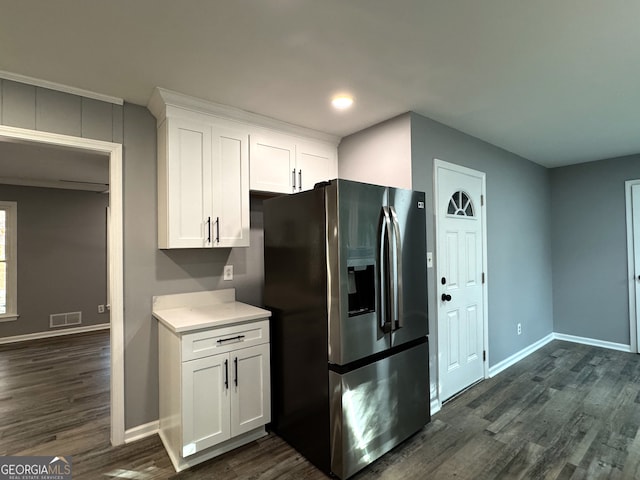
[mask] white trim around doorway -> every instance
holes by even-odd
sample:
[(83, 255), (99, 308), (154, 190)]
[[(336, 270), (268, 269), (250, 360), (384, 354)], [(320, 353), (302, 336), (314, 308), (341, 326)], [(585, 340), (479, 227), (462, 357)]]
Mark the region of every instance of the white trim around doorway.
[(111, 420), (111, 445), (119, 445), (125, 442), (124, 415), (124, 344), (123, 249), (123, 198), (122, 145), (115, 143), (0, 125), (0, 138), (29, 143), (36, 143), (67, 147), (105, 154), (109, 156), (110, 185), (109, 200), (111, 213), (109, 239), (109, 260), (108, 264), (110, 300), (111, 377), (111, 402), (110, 406)]
[(636, 300), (636, 280), (634, 254), (633, 221), (632, 213), (632, 186), (636, 185), (640, 185), (640, 179), (625, 181), (626, 220), (627, 249), (629, 306), (630, 346), (632, 352), (640, 353), (640, 342), (638, 338), (639, 329), (637, 323)]

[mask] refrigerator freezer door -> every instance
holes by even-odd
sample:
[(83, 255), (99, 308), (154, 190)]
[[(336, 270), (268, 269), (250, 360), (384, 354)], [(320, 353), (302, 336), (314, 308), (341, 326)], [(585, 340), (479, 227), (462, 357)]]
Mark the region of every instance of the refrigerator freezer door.
[(380, 326), (380, 288), (378, 283), (380, 256), (380, 239), (382, 224), (382, 208), (387, 202), (387, 189), (383, 187), (340, 180), (336, 180), (326, 187), (327, 237), (329, 340), (329, 363), (343, 365), (390, 348), (390, 337)]
[(397, 278), (393, 285), (395, 290), (397, 309), (400, 317), (394, 326), (392, 334), (392, 345), (397, 346), (428, 334), (427, 292), (426, 235), (425, 193), (400, 189), (389, 189), (389, 207), (392, 212), (395, 223), (394, 230), (400, 237), (399, 242), (394, 244), (394, 249), (398, 264), (396, 270)]
[(333, 371), (329, 371), (331, 434), (331, 471), (342, 479), (346, 479), (375, 460), (426, 425), (430, 418), (429, 408), (428, 345), (425, 337), (425, 342), (379, 361), (341, 375)]

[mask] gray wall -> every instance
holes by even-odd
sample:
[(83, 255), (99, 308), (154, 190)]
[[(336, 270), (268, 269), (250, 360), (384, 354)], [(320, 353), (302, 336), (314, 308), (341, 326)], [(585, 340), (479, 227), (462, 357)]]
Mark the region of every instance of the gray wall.
[(122, 143), (122, 106), (34, 86), (24, 84), (0, 78), (0, 124), (34, 130), (44, 131), (85, 138)]
[[(126, 429), (158, 419), (158, 380), (157, 325), (151, 314), (151, 297), (158, 295), (235, 287), (238, 300), (257, 305), (262, 305), (262, 290), (264, 280), (262, 226), (262, 200), (256, 196), (251, 200), (251, 248), (162, 250), (157, 249), (156, 129), (156, 120), (146, 108), (125, 103), (124, 116), (124, 228), (125, 388), (125, 417)], [(234, 281), (222, 281), (224, 264), (234, 264)]]
[(640, 155), (625, 157), (550, 169), (552, 209), (552, 231), (554, 304), (554, 326), (556, 332), (628, 345), (630, 341), (628, 304), (625, 181), (640, 179)]
[(18, 222), (17, 226), (18, 258), (17, 286), (18, 292), (17, 312), (20, 316), (16, 321), (0, 323), (0, 337), (4, 337), (49, 331), (58, 331), (65, 327), (49, 329), (49, 314), (82, 311), (82, 326), (109, 323), (108, 313), (97, 314), (97, 305), (106, 303), (106, 209), (108, 202), (108, 195), (82, 191), (0, 185), (0, 200), (17, 202)]
[[(428, 200), (427, 242), (429, 251), (435, 249), (435, 219), (433, 209), (433, 158), (475, 169), (486, 173), (487, 196), (486, 201), (487, 223), (488, 287), (489, 365), (494, 365), (553, 332), (550, 200), (549, 174), (547, 169), (485, 142), (422, 116), (411, 113), (411, 140), (413, 189), (426, 191)], [(435, 269), (429, 269), (429, 312), (437, 311)], [(435, 313), (430, 313), (430, 332), (437, 332)], [(517, 336), (516, 323), (522, 323), (522, 334)]]

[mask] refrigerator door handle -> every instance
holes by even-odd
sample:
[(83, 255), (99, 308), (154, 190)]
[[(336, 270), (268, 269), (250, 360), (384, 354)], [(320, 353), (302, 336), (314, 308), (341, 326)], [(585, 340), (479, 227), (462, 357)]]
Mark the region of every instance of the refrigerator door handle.
[(396, 324), (398, 329), (404, 326), (403, 306), (402, 263), (403, 259), (402, 250), (402, 241), (400, 233), (400, 228), (397, 214), (394, 207), (389, 207), (393, 224), (393, 230), (396, 250), (395, 251), (395, 284), (393, 285), (394, 291), (393, 295), (396, 308), (393, 311), (393, 317), (397, 312), (397, 318), (392, 319), (392, 329)]
[(390, 251), (392, 247), (393, 236), (391, 224), (391, 217), (388, 207), (384, 206), (382, 208), (383, 218), (380, 233), (380, 285), (381, 306), (380, 311), (381, 315), (380, 320), (380, 326), (385, 334), (393, 330), (393, 317), (395, 309), (394, 299), (391, 290), (392, 286), (390, 284), (391, 277), (390, 272), (392, 267)]

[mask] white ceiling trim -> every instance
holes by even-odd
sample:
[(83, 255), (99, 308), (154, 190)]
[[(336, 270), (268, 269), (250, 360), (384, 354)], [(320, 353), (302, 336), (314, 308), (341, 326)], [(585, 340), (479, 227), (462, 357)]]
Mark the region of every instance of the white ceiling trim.
[(26, 84), (76, 95), (83, 97), (97, 100), (118, 105), (123, 105), (124, 102), (122, 98), (115, 97), (78, 88), (32, 77), (22, 75), (0, 70), (0, 78)]
[(10, 185), (34, 187), (73, 190), (90, 191), (98, 193), (108, 193), (109, 189), (109, 184), (99, 184), (90, 182), (62, 181), (43, 180), (37, 179), (20, 178), (0, 177), (0, 185)]

